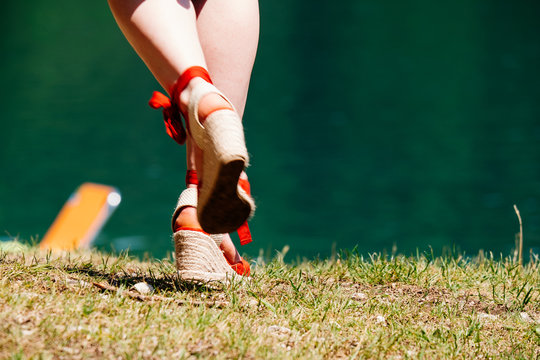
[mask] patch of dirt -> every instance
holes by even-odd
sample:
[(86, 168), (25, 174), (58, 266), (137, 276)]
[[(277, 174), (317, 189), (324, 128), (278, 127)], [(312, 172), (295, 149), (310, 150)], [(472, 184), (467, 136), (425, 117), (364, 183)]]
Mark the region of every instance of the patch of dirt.
[(403, 297), (411, 298), (420, 305), (431, 306), (444, 302), (450, 305), (455, 305), (459, 306), (460, 310), (467, 313), (480, 312), (497, 315), (509, 312), (507, 305), (499, 304), (489, 300), (480, 299), (477, 294), (469, 292), (454, 293), (447, 289), (435, 287), (425, 288), (416, 285), (393, 283), (382, 285), (370, 285), (349, 283), (345, 283), (341, 285), (348, 285), (350, 288), (345, 290), (352, 298), (360, 292), (364, 294), (369, 298), (384, 296), (390, 301), (405, 298)]

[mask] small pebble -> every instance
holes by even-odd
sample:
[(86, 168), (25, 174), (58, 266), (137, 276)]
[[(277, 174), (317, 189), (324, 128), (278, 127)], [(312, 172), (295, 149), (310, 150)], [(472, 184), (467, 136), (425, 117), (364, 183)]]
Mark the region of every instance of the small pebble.
[(75, 279), (68, 278), (66, 281), (67, 285), (74, 286), (74, 285), (78, 285), (79, 283), (79, 281)]
[(79, 332), (85, 329), (83, 328), (85, 327), (78, 325), (80, 326), (69, 326), (67, 330), (71, 332)]
[(367, 300), (367, 295), (361, 292), (358, 292), (351, 295), (351, 299), (357, 301), (363, 301)]
[(385, 323), (386, 321), (384, 317), (380, 315), (379, 314), (376, 318), (376, 322), (379, 323)]
[(281, 326), (276, 325), (272, 325), (267, 328), (267, 332), (278, 335), (286, 335), (291, 333), (291, 330), (288, 328)]
[(24, 336), (28, 336), (33, 334), (36, 330), (37, 329), (33, 329), (29, 330), (22, 330), (22, 335)]
[(287, 351), (290, 351), (292, 348), (290, 345), (286, 344), (281, 344), (279, 345)]
[(524, 321), (528, 322), (532, 322), (534, 321), (530, 316), (529, 314), (525, 312), (521, 312), (520, 315), (521, 319)]
[(338, 323), (334, 321), (330, 321), (330, 325), (331, 324), (338, 328), (339, 329), (341, 329), (341, 327)]
[(68, 278), (66, 281), (67, 285), (70, 286), (74, 286), (89, 287), (91, 284), (83, 280)]
[(145, 282), (139, 282), (133, 286), (133, 289), (140, 293), (144, 295), (152, 293), (154, 290), (153, 286)]
[(495, 320), (499, 319), (498, 318), (496, 315), (484, 313), (479, 313), (478, 315), (480, 319)]

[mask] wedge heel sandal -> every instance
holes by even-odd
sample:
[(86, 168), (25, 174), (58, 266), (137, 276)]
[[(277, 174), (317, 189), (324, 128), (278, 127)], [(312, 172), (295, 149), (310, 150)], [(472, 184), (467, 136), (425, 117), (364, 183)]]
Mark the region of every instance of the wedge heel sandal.
[(176, 265), (179, 278), (184, 281), (193, 282), (204, 284), (214, 282), (222, 282), (224, 283), (235, 280), (240, 280), (242, 277), (235, 272), (227, 262), (218, 246), (210, 236), (199, 231), (187, 229), (180, 229), (174, 233), (174, 237), (176, 261)]
[(184, 281), (200, 283), (201, 284), (212, 282), (228, 282), (232, 280), (239, 280), (243, 278), (249, 278), (250, 272), (250, 265), (242, 257), (240, 262), (235, 264), (229, 263), (219, 247), (223, 239), (224, 234), (208, 234), (200, 229), (196, 229), (185, 227), (181, 227), (175, 231), (175, 222), (182, 209), (188, 206), (197, 208), (197, 189), (193, 188), (187, 188), (181, 193), (175, 210), (173, 214), (171, 225), (174, 231), (173, 238), (175, 246), (175, 250), (176, 266), (179, 278)]

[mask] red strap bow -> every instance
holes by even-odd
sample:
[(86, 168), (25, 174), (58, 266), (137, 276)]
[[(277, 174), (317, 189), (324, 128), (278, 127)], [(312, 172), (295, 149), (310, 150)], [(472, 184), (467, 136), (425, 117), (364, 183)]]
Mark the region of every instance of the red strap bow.
[[(180, 93), (185, 89), (191, 80), (195, 77), (200, 77), (206, 81), (212, 83), (210, 76), (205, 68), (198, 66), (194, 66), (185, 70), (170, 90), (172, 100), (165, 95), (155, 90), (148, 104), (155, 109), (163, 108), (163, 113), (166, 130), (168, 135), (175, 140), (178, 144), (183, 145), (186, 140), (187, 134), (182, 122), (180, 108), (176, 102)], [(189, 130), (188, 122), (186, 120), (186, 126)]]
[(149, 103), (150, 106), (155, 109), (163, 108), (163, 114), (166, 130), (168, 135), (175, 140), (178, 144), (182, 145), (185, 143), (187, 135), (182, 122), (180, 111), (176, 103), (174, 103), (166, 96), (158, 91), (154, 91)]

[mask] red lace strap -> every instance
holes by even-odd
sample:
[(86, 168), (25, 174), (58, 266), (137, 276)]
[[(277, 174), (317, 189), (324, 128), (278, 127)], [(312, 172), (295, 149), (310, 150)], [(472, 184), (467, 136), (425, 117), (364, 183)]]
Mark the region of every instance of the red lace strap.
[(245, 223), (240, 226), (237, 230), (238, 235), (240, 240), (240, 243), (242, 246), (252, 242), (252, 237), (247, 220)]
[[(240, 243), (241, 245), (245, 245), (251, 242), (252, 242), (252, 238), (250, 230), (248, 224), (247, 220), (245, 223), (240, 226), (237, 230), (238, 236), (239, 234)], [(249, 195), (251, 195), (250, 186), (248, 180), (244, 179), (239, 179), (239, 184), (244, 191)]]
[(180, 94), (187, 86), (192, 79), (196, 77), (199, 77), (211, 84), (213, 83), (208, 72), (205, 68), (198, 66), (192, 66), (184, 71), (172, 87), (170, 93), (173, 97), (173, 99), (178, 99)]
[(179, 108), (176, 103), (171, 102), (169, 98), (163, 94), (155, 90), (148, 104), (155, 109), (163, 108), (163, 114), (164, 122), (167, 134), (182, 146), (185, 142), (187, 137), (186, 131), (183, 126)]
[(185, 142), (187, 137), (187, 133), (183, 125), (181, 115), (180, 108), (177, 102), (179, 95), (194, 77), (200, 77), (210, 83), (212, 83), (207, 70), (199, 66), (194, 66), (185, 70), (169, 91), (171, 95), (171, 100), (165, 95), (155, 90), (148, 104), (155, 109), (163, 108), (163, 116), (167, 134), (182, 146)]
[(235, 272), (240, 275), (245, 276), (250, 276), (250, 266), (248, 262), (245, 259), (241, 258), (239, 263), (233, 264), (232, 264), (226, 259), (228, 263)]
[(195, 170), (187, 170), (186, 175), (186, 185), (198, 185), (198, 178), (197, 171)]

